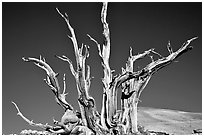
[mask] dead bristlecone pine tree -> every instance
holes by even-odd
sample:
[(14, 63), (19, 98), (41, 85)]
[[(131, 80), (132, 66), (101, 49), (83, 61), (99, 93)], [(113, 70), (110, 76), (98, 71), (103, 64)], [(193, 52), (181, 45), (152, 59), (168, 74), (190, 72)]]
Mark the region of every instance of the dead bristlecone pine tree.
[[(142, 53), (135, 55), (132, 54), (132, 48), (130, 48), (129, 56), (125, 66), (122, 70), (121, 74), (114, 75), (109, 63), (111, 45), (110, 44), (110, 32), (108, 24), (106, 20), (108, 3), (103, 3), (101, 14), (101, 21), (103, 28), (104, 43), (100, 44), (94, 38), (89, 35), (87, 35), (93, 43), (98, 49), (98, 53), (101, 60), (103, 71), (103, 76), (102, 80), (103, 86), (102, 107), (100, 111), (96, 107), (95, 99), (88, 93), (91, 85), (91, 79), (90, 66), (86, 65), (86, 60), (89, 56), (89, 47), (86, 45), (79, 46), (74, 30), (71, 25), (67, 14), (61, 13), (59, 9), (55, 8), (58, 13), (66, 23), (71, 34), (68, 36), (73, 43), (76, 60), (76, 69), (70, 59), (66, 56), (55, 56), (59, 59), (68, 63), (71, 72), (75, 79), (78, 93), (78, 103), (80, 110), (76, 110), (70, 105), (66, 99), (67, 92), (66, 90), (65, 73), (63, 79), (64, 86), (61, 89), (57, 77), (58, 75), (45, 60), (43, 57), (38, 58), (28, 57), (22, 57), (23, 61), (27, 62), (31, 62), (46, 72), (47, 76), (44, 80), (54, 94), (56, 101), (64, 110), (64, 114), (59, 122), (53, 119), (53, 126), (48, 124), (35, 123), (24, 116), (19, 109), (16, 103), (12, 102), (18, 111), (17, 114), (29, 124), (29, 125), (42, 128), (44, 131), (23, 130), (20, 134), (64, 134), (77, 135), (81, 134), (90, 135), (110, 135), (141, 134), (140, 130), (138, 130), (137, 115), (137, 108), (140, 96), (153, 74), (162, 68), (174, 62), (182, 54), (192, 49), (191, 42), (197, 38), (197, 37), (192, 38), (183, 43), (183, 44), (177, 51), (173, 51), (170, 42), (168, 42), (167, 47), (169, 55), (165, 57), (156, 52), (153, 48), (147, 50)], [(151, 63), (147, 64), (144, 68), (136, 72), (133, 71), (134, 62), (145, 57), (149, 57), (151, 59)], [(120, 87), (123, 94), (120, 96), (121, 106), (119, 110), (117, 107), (117, 95)], [(154, 61), (153, 56), (157, 56), (158, 59)]]

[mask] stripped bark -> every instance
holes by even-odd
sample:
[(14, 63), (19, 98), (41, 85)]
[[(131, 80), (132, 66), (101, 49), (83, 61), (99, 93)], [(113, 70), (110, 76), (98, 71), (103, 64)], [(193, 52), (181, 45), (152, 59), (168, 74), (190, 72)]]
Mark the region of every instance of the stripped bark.
[[(72, 63), (66, 56), (61, 56), (63, 57), (58, 56), (56, 56), (64, 61), (66, 61), (69, 63), (71, 71), (75, 78), (78, 92), (78, 101), (82, 117), (82, 121), (84, 126), (86, 126), (92, 130), (96, 135), (97, 131), (97, 130), (95, 126), (95, 123), (98, 118), (96, 115), (97, 112), (94, 98), (89, 95), (89, 91), (91, 83), (90, 72), (90, 68), (88, 65), (87, 70), (87, 76), (85, 73), (85, 69), (86, 65), (85, 64), (86, 58), (90, 57), (89, 56), (89, 50), (88, 52), (89, 47), (86, 45), (82, 44), (81, 48), (78, 47), (78, 45), (74, 30), (70, 24), (69, 22), (68, 15), (65, 13), (64, 15), (56, 8), (57, 11), (65, 21), (71, 33), (71, 36), (68, 35), (68, 36), (72, 41), (74, 48), (77, 66), (77, 70), (75, 72)], [(84, 56), (82, 53), (83, 53), (84, 46), (85, 48), (85, 52)]]
[[(122, 107), (123, 113), (123, 118), (122, 122), (124, 122), (125, 117), (126, 118), (126, 122), (129, 118), (127, 117), (130, 117), (130, 126), (127, 126), (127, 128), (130, 128), (132, 133), (134, 133), (138, 132), (137, 127), (137, 106), (141, 93), (148, 83), (152, 75), (159, 70), (173, 62), (177, 58), (187, 51), (193, 49), (190, 45), (191, 41), (195, 40), (197, 37), (191, 39), (186, 41), (177, 51), (173, 52), (172, 47), (170, 51), (170, 44), (168, 44), (168, 50), (170, 54), (169, 56), (165, 57), (162, 56), (158, 53), (151, 49), (149, 51), (145, 51), (143, 54), (135, 55), (137, 56), (132, 56), (132, 50), (130, 50), (130, 56), (126, 65), (126, 73), (122, 75), (119, 81), (119, 85), (126, 81), (126, 82), (130, 88), (128, 89), (126, 94), (124, 90), (123, 92), (127, 95), (128, 92), (135, 91), (131, 97), (126, 101), (124, 103)], [(142, 70), (135, 72), (133, 72), (133, 62), (144, 57), (149, 54), (150, 54), (151, 51), (153, 54), (160, 55), (158, 56), (162, 57), (155, 61), (153, 61), (144, 68)]]
[(103, 47), (101, 51), (101, 47), (99, 43), (89, 35), (88, 35), (90, 39), (94, 41), (97, 44), (99, 55), (102, 61), (104, 76), (102, 80), (103, 84), (103, 95), (101, 113), (101, 122), (102, 126), (106, 129), (113, 127), (112, 118), (113, 117), (115, 112), (116, 112), (117, 106), (117, 93), (115, 96), (115, 90), (112, 90), (110, 86), (110, 84), (112, 80), (112, 75), (113, 71), (111, 69), (109, 64), (110, 52), (110, 33), (109, 29), (108, 24), (106, 21), (107, 13), (107, 6), (108, 6), (107, 2), (104, 2), (102, 7), (101, 16), (101, 21), (103, 26), (103, 30), (104, 42), (102, 46)]
[[(54, 94), (57, 102), (60, 106), (64, 108), (65, 112), (68, 108), (70, 110), (74, 110), (74, 108), (65, 100), (66, 98), (67, 93), (65, 93), (65, 89), (64, 89), (62, 93), (61, 94), (60, 88), (57, 77), (59, 74), (54, 72), (52, 68), (46, 63), (45, 58), (42, 59), (41, 55), (40, 58), (40, 59), (29, 57), (28, 58), (22, 57), (23, 61), (28, 62), (32, 62), (37, 66), (41, 68), (46, 71), (47, 75), (47, 79), (44, 79), (44, 80), (49, 87), (50, 87)], [(64, 80), (64, 85), (66, 84), (65, 81), (65, 77)], [(65, 88), (67, 87), (63, 87)]]

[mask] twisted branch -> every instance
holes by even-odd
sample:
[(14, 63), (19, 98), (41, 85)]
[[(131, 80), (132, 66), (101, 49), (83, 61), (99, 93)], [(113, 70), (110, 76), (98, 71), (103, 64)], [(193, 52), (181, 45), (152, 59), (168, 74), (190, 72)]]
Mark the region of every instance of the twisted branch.
[(193, 40), (197, 39), (197, 37), (195, 37), (191, 39), (186, 41), (182, 46), (181, 48), (180, 48), (176, 51), (166, 57), (161, 58), (152, 62), (147, 65), (142, 69), (136, 72), (126, 72), (121, 75), (118, 75), (117, 81), (113, 81), (117, 83), (117, 86), (121, 86), (121, 84), (131, 79), (139, 80), (143, 80), (142, 79), (153, 74), (162, 68), (170, 64), (171, 63), (180, 56), (193, 48), (190, 44)]
[(107, 8), (108, 4), (105, 2), (104, 2), (102, 7), (101, 14), (101, 20), (103, 27), (103, 31), (104, 41), (102, 51), (98, 42), (89, 35), (88, 36), (91, 40), (95, 42), (98, 48), (99, 55), (102, 61), (104, 76), (102, 80), (103, 84), (103, 96), (101, 112), (101, 123), (103, 127), (103, 128), (107, 129), (114, 126), (113, 119), (112, 119), (117, 109), (117, 101), (114, 100), (117, 100), (117, 94), (115, 94), (115, 90), (114, 90), (110, 88), (110, 84), (112, 80), (112, 72), (113, 72), (110, 68), (109, 64), (110, 50), (110, 33), (109, 29), (108, 24), (106, 21), (107, 12)]
[[(95, 101), (89, 94), (90, 85), (91, 81), (90, 74), (90, 68), (88, 65), (87, 69), (87, 73), (85, 76), (85, 62), (87, 57), (88, 59), (89, 55), (89, 46), (82, 44), (81, 48), (78, 47), (77, 41), (74, 30), (71, 26), (69, 22), (68, 15), (67, 16), (66, 12), (64, 16), (58, 9), (56, 9), (57, 11), (65, 21), (71, 33), (71, 36), (67, 36), (71, 39), (74, 46), (74, 49), (76, 58), (77, 66), (77, 70), (75, 71), (73, 67), (72, 62), (65, 56), (61, 56), (63, 57), (57, 56), (57, 57), (64, 61), (68, 62), (70, 66), (71, 71), (75, 78), (78, 92), (78, 101), (82, 117), (82, 120), (83, 124), (89, 128), (96, 134), (97, 128), (96, 130), (95, 125), (94, 121), (97, 119), (95, 115), (94, 114), (96, 111), (95, 107), (96, 107)], [(83, 54), (82, 56), (84, 48), (85, 50), (84, 56)]]
[(46, 71), (47, 75), (47, 79), (44, 79), (44, 80), (49, 87), (50, 87), (54, 94), (57, 102), (60, 106), (64, 108), (65, 112), (67, 109), (72, 110), (73, 110), (73, 107), (65, 100), (66, 96), (65, 92), (60, 93), (60, 89), (57, 77), (58, 75), (58, 73), (55, 73), (52, 69), (46, 62), (44, 62), (46, 61), (41, 59), (41, 55), (40, 58), (40, 59), (28, 57), (28, 58), (23, 57), (22, 59), (26, 62), (32, 62), (37, 66), (41, 68)]
[[(118, 78), (116, 78), (114, 82), (118, 84), (114, 84), (118, 86), (119, 86), (123, 83), (128, 82), (126, 86), (129, 85), (129, 90), (123, 90), (124, 93), (129, 93), (132, 91), (136, 91), (128, 100), (130, 101), (124, 101), (124, 99), (121, 100), (122, 110), (123, 117), (121, 119), (123, 123), (124, 119), (128, 120), (129, 118), (127, 117), (130, 117), (131, 123), (130, 128), (130, 130), (131, 128), (133, 133), (137, 132), (137, 104), (139, 100), (139, 98), (143, 90), (146, 86), (150, 79), (153, 74), (162, 68), (172, 63), (177, 58), (189, 50), (192, 49), (192, 45), (191, 47), (190, 44), (193, 40), (197, 39), (197, 37), (195, 37), (191, 39), (186, 41), (177, 51), (173, 52), (172, 47), (171, 49), (170, 44), (169, 42), (167, 47), (170, 54), (166, 57), (161, 56), (160, 54), (154, 51), (154, 49), (149, 49), (151, 50), (146, 51), (142, 54), (136, 55), (137, 56), (132, 56), (132, 49), (130, 49), (130, 56), (126, 65), (126, 72), (123, 68), (123, 74), (118, 76)], [(139, 71), (135, 72), (133, 72), (133, 62), (146, 56), (147, 54), (151, 57), (152, 62), (146, 66), (146, 67)], [(153, 56), (149, 55), (151, 53), (155, 54), (161, 57), (157, 60), (153, 60)]]

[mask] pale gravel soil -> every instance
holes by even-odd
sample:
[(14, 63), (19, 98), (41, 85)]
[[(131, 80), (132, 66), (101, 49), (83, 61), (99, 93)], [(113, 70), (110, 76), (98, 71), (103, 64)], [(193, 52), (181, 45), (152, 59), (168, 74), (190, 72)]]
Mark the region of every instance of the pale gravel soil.
[(197, 113), (185, 112), (173, 110), (164, 109), (144, 108), (142, 107), (138, 109), (138, 120), (139, 124), (145, 127), (145, 129), (161, 132), (166, 132), (170, 134), (182, 135), (185, 134), (192, 134), (193, 129), (202, 129), (202, 115), (201, 113)]

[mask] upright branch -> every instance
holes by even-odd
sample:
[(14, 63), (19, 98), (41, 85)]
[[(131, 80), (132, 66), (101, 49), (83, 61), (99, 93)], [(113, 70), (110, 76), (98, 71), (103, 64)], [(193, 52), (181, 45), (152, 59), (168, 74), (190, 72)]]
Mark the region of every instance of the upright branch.
[(107, 9), (108, 3), (104, 2), (102, 7), (101, 16), (101, 21), (103, 26), (103, 30), (104, 40), (102, 52), (101, 50), (99, 46), (97, 47), (99, 48), (98, 51), (102, 53), (99, 53), (99, 55), (101, 55), (102, 60), (102, 64), (103, 68), (104, 76), (102, 80), (104, 86), (103, 91), (103, 96), (101, 114), (101, 121), (102, 125), (104, 128), (108, 128), (112, 127), (112, 116), (114, 115), (115, 107), (113, 103), (115, 102), (114, 100), (115, 96), (112, 96), (113, 94), (109, 87), (112, 80), (112, 72), (109, 65), (110, 51), (110, 33), (108, 25), (107, 21), (106, 23)]
[(111, 70), (109, 65), (110, 51), (110, 33), (109, 29), (108, 24), (106, 21), (107, 13), (107, 6), (108, 6), (107, 2), (104, 2), (102, 7), (101, 14), (101, 21), (103, 26), (103, 30), (104, 42), (102, 46), (102, 51), (99, 43), (89, 35), (88, 35), (91, 40), (95, 42), (98, 48), (99, 55), (102, 61), (104, 76), (102, 80), (103, 84), (103, 96), (101, 112), (101, 123), (104, 128), (107, 129), (114, 126), (112, 118), (116, 112), (117, 106), (117, 94), (115, 94), (115, 90), (114, 90), (110, 88), (110, 84), (112, 80), (112, 76), (113, 70)]
[[(72, 41), (73, 42), (75, 54), (76, 58), (79, 58), (79, 53), (77, 41), (74, 30), (70, 24), (69, 22), (68, 15), (65, 13), (64, 15), (60, 12), (58, 8), (56, 8), (57, 11), (60, 15), (65, 21), (69, 30), (70, 30), (71, 34), (71, 36), (67, 35)], [(77, 60), (77, 65), (79, 62), (78, 61), (80, 60)]]
[[(41, 68), (46, 71), (47, 77), (47, 79), (44, 79), (44, 80), (49, 87), (50, 87), (54, 94), (57, 102), (60, 106), (64, 108), (65, 112), (68, 108), (70, 110), (74, 110), (72, 106), (65, 100), (67, 94), (66, 94), (64, 90), (64, 92), (60, 91), (60, 88), (57, 77), (59, 74), (54, 72), (52, 68), (45, 62), (45, 58), (42, 59), (41, 55), (40, 58), (40, 59), (29, 57), (28, 58), (22, 57), (23, 61), (28, 62), (32, 62), (37, 66)], [(64, 82), (65, 84), (65, 79)]]
[[(126, 133), (129, 129), (133, 129), (135, 128), (137, 130), (137, 104), (138, 100), (135, 96), (137, 95), (137, 92), (134, 85), (135, 85), (135, 80), (133, 79), (131, 79), (127, 81), (122, 85), (121, 108), (122, 112), (121, 117), (120, 119), (122, 124), (123, 123), (126, 121), (125, 131)], [(132, 56), (132, 49), (130, 46), (130, 55), (126, 64), (126, 68), (127, 69), (123, 70), (123, 75), (125, 72), (132, 73), (133, 73), (133, 63), (137, 60), (141, 59), (150, 54), (155, 49), (150, 49), (140, 54)], [(130, 116), (133, 111), (135, 116), (135, 122), (131, 121), (131, 117)], [(137, 131), (133, 131), (136, 132), (138, 132)]]
[[(58, 9), (56, 9), (57, 11), (65, 21), (71, 33), (71, 36), (67, 36), (71, 39), (74, 46), (75, 55), (76, 59), (77, 67), (76, 71), (75, 71), (73, 66), (71, 60), (69, 59), (65, 56), (56, 56), (60, 59), (69, 63), (69, 64), (71, 71), (75, 78), (77, 86), (78, 94), (78, 101), (82, 117), (82, 121), (84, 125), (91, 129), (95, 134), (97, 134), (97, 130), (95, 126), (95, 124), (97, 120), (99, 117), (96, 116), (97, 111), (96, 108), (95, 100), (89, 95), (90, 86), (91, 82), (90, 73), (90, 68), (88, 65), (87, 70), (87, 74), (85, 74), (86, 67), (85, 62), (87, 57), (88, 59), (89, 55), (89, 47), (86, 45), (82, 44), (81, 48), (78, 47), (78, 45), (74, 30), (70, 24), (68, 17), (68, 16), (65, 12), (64, 16)], [(85, 46), (85, 52), (83, 56), (83, 50)]]

